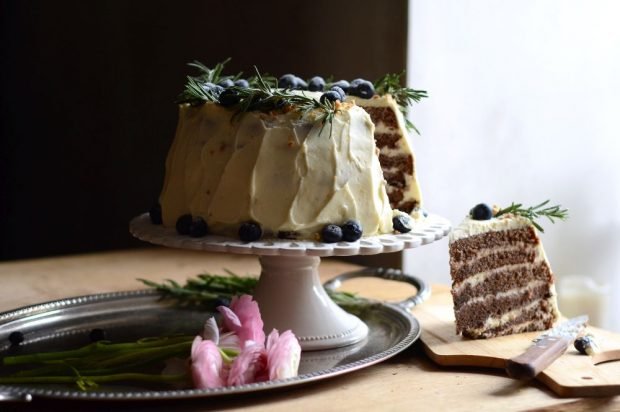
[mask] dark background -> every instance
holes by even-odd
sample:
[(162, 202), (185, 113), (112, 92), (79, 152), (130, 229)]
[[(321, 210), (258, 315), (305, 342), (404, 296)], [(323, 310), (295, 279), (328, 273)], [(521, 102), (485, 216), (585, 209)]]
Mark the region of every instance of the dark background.
[(0, 260), (145, 246), (128, 234), (128, 220), (148, 209), (158, 196), (163, 178), (165, 157), (175, 131), (177, 112), (174, 101), (191, 69), (185, 63), (198, 59), (210, 67), (231, 56), (226, 72), (251, 72), (253, 64), (263, 72), (279, 75), (290, 72), (306, 78), (317, 74), (348, 79), (359, 77), (374, 80), (387, 72), (401, 72), (406, 64), (407, 1), (260, 1), (252, 2), (230, 1), (0, 1)]

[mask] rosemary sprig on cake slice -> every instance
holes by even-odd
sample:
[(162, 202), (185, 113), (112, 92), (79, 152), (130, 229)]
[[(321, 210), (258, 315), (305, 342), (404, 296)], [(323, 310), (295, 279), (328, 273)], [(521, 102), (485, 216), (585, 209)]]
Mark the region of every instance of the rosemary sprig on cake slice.
[(544, 233), (544, 229), (535, 221), (540, 217), (546, 217), (551, 223), (555, 223), (555, 219), (564, 220), (568, 219), (568, 209), (563, 209), (560, 205), (548, 206), (547, 205), (551, 200), (547, 200), (537, 205), (526, 208), (520, 203), (516, 203), (512, 202), (510, 206), (500, 209), (495, 213), (495, 217), (507, 214), (511, 214), (524, 217), (530, 220), (531, 222), (539, 231)]
[(377, 93), (381, 95), (389, 94), (393, 96), (399, 106), (402, 113), (405, 119), (407, 129), (413, 130), (418, 134), (420, 134), (418, 130), (412, 122), (407, 117), (407, 113), (408, 107), (414, 103), (418, 103), (423, 98), (427, 98), (429, 94), (424, 90), (418, 90), (401, 86), (401, 78), (404, 73), (404, 71), (399, 74), (387, 74), (374, 82), (374, 86)]

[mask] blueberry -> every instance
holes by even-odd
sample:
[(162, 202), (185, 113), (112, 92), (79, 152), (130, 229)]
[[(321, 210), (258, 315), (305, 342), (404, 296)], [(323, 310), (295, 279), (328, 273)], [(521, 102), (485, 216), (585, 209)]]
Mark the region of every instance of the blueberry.
[(149, 215), (150, 219), (153, 224), (160, 225), (163, 223), (162, 216), (162, 211), (161, 206), (158, 202), (153, 205), (149, 211)]
[(193, 220), (191, 215), (189, 214), (185, 214), (178, 218), (176, 224), (176, 230), (178, 234), (183, 235), (188, 235), (190, 232), (190, 228)]
[(481, 203), (472, 208), (470, 212), (470, 216), (475, 220), (489, 220), (492, 218), (493, 214), (491, 207), (486, 204), (482, 203)]
[(106, 334), (105, 330), (99, 328), (95, 328), (90, 331), (89, 336), (89, 340), (92, 342), (96, 342), (106, 340)]
[(214, 85), (210, 90), (212, 94), (216, 97), (217, 97), (225, 90), (222, 86), (218, 85)]
[(215, 84), (210, 82), (207, 82), (202, 85), (203, 90), (207, 91), (207, 92), (211, 90), (212, 88), (216, 86)]
[(350, 91), (352, 95), (367, 99), (373, 97), (375, 93), (374, 85), (370, 82), (365, 80), (360, 82), (354, 86), (352, 84)]
[(338, 92), (341, 98), (339, 99), (342, 101), (344, 101), (346, 94), (342, 88), (338, 86), (333, 86), (329, 89), (332, 91), (334, 91)]
[(351, 87), (349, 82), (345, 80), (340, 80), (332, 84), (332, 89), (333, 87), (337, 87), (341, 88), (346, 94), (349, 90), (350, 88)]
[(241, 241), (246, 242), (250, 242), (255, 241), (260, 239), (262, 235), (262, 228), (258, 223), (254, 222), (245, 222), (240, 225), (238, 232), (239, 237)]
[(342, 231), (342, 240), (349, 242), (353, 242), (359, 240), (362, 236), (363, 231), (361, 226), (359, 222), (352, 220), (345, 222), (341, 227)]
[(11, 333), (10, 334), (8, 338), (11, 345), (18, 345), (24, 341), (24, 336), (22, 332), (19, 331), (15, 331)]
[(600, 351), (598, 344), (594, 336), (590, 334), (578, 337), (574, 342), (574, 346), (581, 354), (593, 356), (595, 354)]
[(411, 226), (411, 222), (409, 216), (402, 214), (394, 217), (393, 217), (392, 221), (394, 230), (401, 233), (407, 233), (411, 231), (412, 230)]
[(237, 90), (233, 89), (226, 89), (220, 94), (219, 98), (219, 102), (222, 106), (227, 107), (233, 106), (240, 102), (241, 98)]
[(334, 102), (341, 99), (341, 96), (337, 91), (331, 90), (322, 94), (320, 98), (320, 102), (323, 103), (327, 100)]
[(189, 235), (192, 237), (202, 237), (208, 235), (208, 226), (205, 220), (201, 217), (197, 217), (193, 219), (189, 229)]
[(335, 243), (341, 241), (343, 237), (343, 233), (342, 229), (338, 226), (333, 224), (328, 224), (322, 229), (321, 234), (322, 241), (326, 243)]
[(250, 86), (248, 81), (244, 79), (239, 79), (235, 81), (234, 80), (234, 85), (241, 88), (249, 88), (249, 86)]
[(232, 79), (224, 79), (216, 84), (222, 87), (225, 88), (233, 87), (235, 85)]
[(295, 80), (296, 81), (295, 86), (294, 88), (300, 90), (307, 90), (308, 88), (308, 83), (306, 83), (306, 81), (298, 77), (296, 77)]
[(589, 343), (590, 339), (588, 336), (584, 336), (577, 338), (574, 342), (574, 346), (576, 350), (580, 352), (582, 354), (586, 354), (586, 347)]
[(323, 78), (319, 76), (314, 76), (316, 77), (311, 78), (308, 83), (308, 90), (311, 91), (323, 91), (325, 87), (325, 82)]
[(359, 78), (352, 80), (350, 83), (350, 88), (355, 88), (361, 83), (367, 80), (360, 78)]
[(296, 88), (297, 82), (297, 78), (295, 75), (291, 74), (286, 74), (282, 76), (281, 76), (279, 80), (278, 81), (278, 87), (284, 89), (292, 89)]

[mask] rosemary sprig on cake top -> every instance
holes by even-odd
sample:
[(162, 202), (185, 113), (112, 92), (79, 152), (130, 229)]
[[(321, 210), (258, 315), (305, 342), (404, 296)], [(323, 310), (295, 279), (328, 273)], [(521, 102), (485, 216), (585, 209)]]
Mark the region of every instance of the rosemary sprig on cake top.
[(188, 103), (192, 105), (199, 105), (209, 102), (217, 103), (237, 110), (236, 115), (251, 111), (269, 112), (278, 110), (285, 111), (295, 110), (304, 116), (316, 110), (317, 115), (316, 119), (321, 122), (323, 128), (326, 123), (332, 123), (335, 115), (339, 109), (335, 99), (324, 98), (318, 99), (308, 96), (302, 91), (295, 91), (290, 88), (277, 88), (278, 81), (274, 77), (261, 75), (258, 69), (254, 67), (255, 75), (246, 80), (240, 79), (241, 73), (235, 76), (223, 76), (222, 71), (226, 62), (218, 63), (212, 70), (199, 62), (190, 63), (189, 65), (198, 69), (202, 73), (197, 76), (188, 76), (185, 89), (177, 99), (177, 103)]
[(404, 73), (403, 71), (399, 74), (387, 74), (374, 82), (374, 86), (377, 93), (381, 95), (389, 94), (393, 96), (400, 108), (405, 120), (407, 128), (420, 134), (418, 130), (414, 125), (407, 117), (407, 111), (408, 107), (415, 103), (419, 102), (423, 98), (427, 98), (428, 96), (427, 92), (423, 90), (418, 90), (401, 86), (401, 78)]
[(539, 231), (544, 232), (544, 229), (535, 221), (540, 217), (546, 217), (550, 222), (555, 223), (555, 219), (564, 220), (568, 219), (568, 209), (563, 209), (560, 205), (548, 206), (547, 205), (551, 200), (547, 200), (537, 205), (525, 208), (521, 203), (516, 203), (512, 202), (510, 206), (501, 209), (495, 213), (495, 217), (507, 214), (511, 214), (524, 217), (530, 220), (531, 222)]

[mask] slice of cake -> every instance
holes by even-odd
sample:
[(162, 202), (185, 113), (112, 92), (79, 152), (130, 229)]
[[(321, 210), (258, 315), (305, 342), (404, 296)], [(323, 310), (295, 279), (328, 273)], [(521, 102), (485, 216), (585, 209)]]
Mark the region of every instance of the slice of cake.
[(566, 212), (557, 206), (545, 208), (546, 202), (535, 207), (526, 209), (514, 204), (509, 208), (493, 211), (485, 204), (477, 205), (457, 228), (452, 231), (449, 241), (450, 267), (457, 334), (472, 338), (489, 338), (517, 333), (549, 329), (559, 317), (553, 275), (536, 228), (540, 226), (534, 221), (534, 217), (565, 218)]

